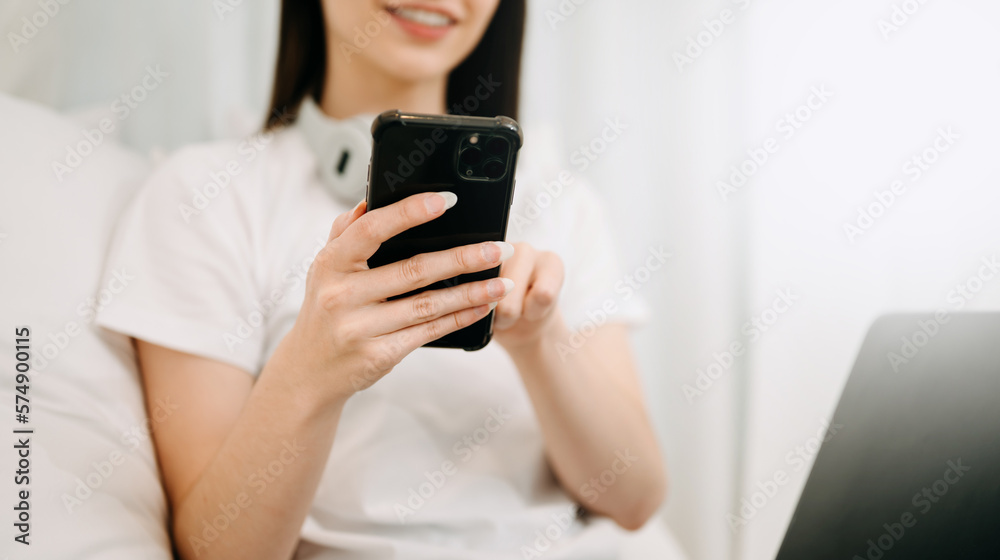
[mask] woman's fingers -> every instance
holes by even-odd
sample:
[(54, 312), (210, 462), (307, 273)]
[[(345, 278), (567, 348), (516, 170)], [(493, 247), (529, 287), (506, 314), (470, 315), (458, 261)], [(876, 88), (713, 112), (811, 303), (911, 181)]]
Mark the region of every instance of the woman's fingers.
[(511, 280), (503, 278), (494, 279), (467, 283), (444, 289), (430, 290), (404, 298), (390, 301), (377, 305), (378, 312), (370, 315), (371, 323), (363, 327), (364, 331), (376, 336), (389, 333), (433, 320), (462, 310), (500, 301), (515, 287)]
[(530, 286), (530, 282), (534, 268), (535, 252), (529, 245), (523, 244), (518, 244), (515, 256), (504, 263), (501, 269), (501, 275), (514, 281), (515, 289), (497, 305), (494, 322), (494, 329), (501, 330), (511, 327), (522, 314), (527, 290)]
[(561, 259), (552, 252), (546, 251), (539, 253), (522, 309), (522, 317), (529, 321), (537, 321), (543, 318), (550, 312), (558, 298), (564, 279), (564, 268)]
[(431, 321), (425, 322), (396, 331), (384, 337), (386, 344), (390, 347), (400, 349), (403, 357), (418, 348), (445, 335), (471, 325), (487, 316), (493, 305), (481, 305), (445, 315)]
[(347, 227), (355, 221), (366, 212), (367, 204), (365, 200), (362, 200), (350, 211), (340, 214), (333, 222), (328, 239), (328, 243), (337, 238), (345, 231)]
[(420, 254), (408, 259), (385, 265), (362, 273), (357, 294), (366, 301), (377, 301), (427, 286), (435, 282), (456, 277), (462, 274), (477, 272), (496, 267), (514, 255), (514, 246), (505, 242), (485, 242), (477, 244), (463, 246), (441, 251)]
[(396, 235), (440, 216), (457, 202), (457, 196), (449, 192), (440, 193), (421, 193), (413, 195), (393, 204), (367, 212), (352, 223), (338, 238), (341, 262), (350, 265), (366, 262), (378, 249), (381, 244)]

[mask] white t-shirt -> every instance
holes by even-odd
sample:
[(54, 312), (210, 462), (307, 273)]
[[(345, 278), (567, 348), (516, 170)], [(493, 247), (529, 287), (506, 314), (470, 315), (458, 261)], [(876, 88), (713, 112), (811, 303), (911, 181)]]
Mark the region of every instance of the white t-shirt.
[[(345, 407), (328, 463), (303, 529), (298, 558), (352, 558), (459, 559), (572, 558), (576, 560), (617, 558), (624, 532), (607, 518), (575, 516), (576, 505), (557, 483), (546, 460), (540, 428), (516, 367), (495, 341), (478, 352), (420, 347), (383, 379), (350, 399)], [(298, 123), (269, 135), (181, 149), (156, 169), (123, 216), (105, 270), (126, 270), (135, 279), (98, 315), (99, 325), (166, 347), (232, 364), (255, 377), (295, 320), (303, 299), (306, 270), (328, 235), (332, 221), (360, 200), (339, 200), (321, 179), (316, 158)], [(559, 305), (569, 325), (588, 333), (607, 320), (635, 325), (649, 319), (646, 305), (622, 286), (623, 276), (598, 198), (578, 179), (572, 180), (547, 142), (526, 130), (507, 241), (522, 241), (560, 254), (567, 274)]]

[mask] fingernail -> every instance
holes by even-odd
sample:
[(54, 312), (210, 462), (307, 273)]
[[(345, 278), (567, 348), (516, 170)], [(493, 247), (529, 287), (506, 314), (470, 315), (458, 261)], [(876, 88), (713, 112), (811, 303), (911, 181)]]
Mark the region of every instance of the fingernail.
[(513, 290), (514, 286), (514, 281), (508, 278), (500, 278), (503, 284), (504, 289), (503, 296), (509, 293)]
[(443, 191), (434, 194), (440, 195), (436, 197), (432, 196), (425, 198), (425, 204), (429, 212), (436, 213), (453, 207), (457, 202), (457, 195), (448, 191)]
[(443, 191), (438, 193), (440, 195), (445, 199), (445, 209), (449, 209), (455, 206), (458, 200), (457, 194), (449, 191)]
[(489, 304), (489, 309), (491, 312), (494, 308), (495, 309), (499, 302), (493, 302)]
[(507, 278), (498, 278), (490, 281), (487, 287), (487, 290), (490, 297), (500, 297), (505, 295), (513, 289), (514, 283), (513, 281)]
[(515, 249), (512, 244), (505, 242), (489, 242), (499, 249), (499, 258), (495, 259), (488, 254), (487, 255), (485, 245), (483, 249), (485, 259), (490, 262), (502, 262), (511, 257), (514, 253)]

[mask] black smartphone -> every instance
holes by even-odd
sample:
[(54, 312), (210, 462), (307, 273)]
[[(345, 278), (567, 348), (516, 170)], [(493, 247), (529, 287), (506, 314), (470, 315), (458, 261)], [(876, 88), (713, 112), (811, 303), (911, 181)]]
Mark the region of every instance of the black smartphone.
[[(367, 190), (367, 206), (369, 210), (380, 208), (421, 192), (452, 191), (459, 197), (456, 205), (434, 220), (410, 229), (384, 242), (368, 262), (370, 269), (424, 253), (440, 251), (459, 246), (489, 241), (504, 241), (514, 191), (516, 159), (523, 142), (520, 126), (511, 118), (500, 116), (494, 118), (453, 115), (428, 115), (388, 111), (376, 117), (372, 125), (373, 147)], [(491, 339), (494, 313), (490, 312), (484, 319), (424, 345), (474, 351), (485, 347)], [(438, 289), (500, 276), (498, 266), (492, 269), (447, 279), (390, 299), (406, 297), (427, 290)]]

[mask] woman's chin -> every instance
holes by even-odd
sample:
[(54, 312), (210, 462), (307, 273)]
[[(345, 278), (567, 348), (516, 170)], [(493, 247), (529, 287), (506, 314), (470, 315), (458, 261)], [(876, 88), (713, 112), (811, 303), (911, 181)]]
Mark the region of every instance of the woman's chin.
[(395, 52), (388, 53), (376, 59), (376, 63), (389, 75), (401, 81), (412, 82), (418, 82), (429, 81), (446, 77), (457, 63), (453, 65), (450, 61), (443, 61), (441, 55), (437, 53), (421, 52), (414, 52), (410, 49), (400, 49)]

